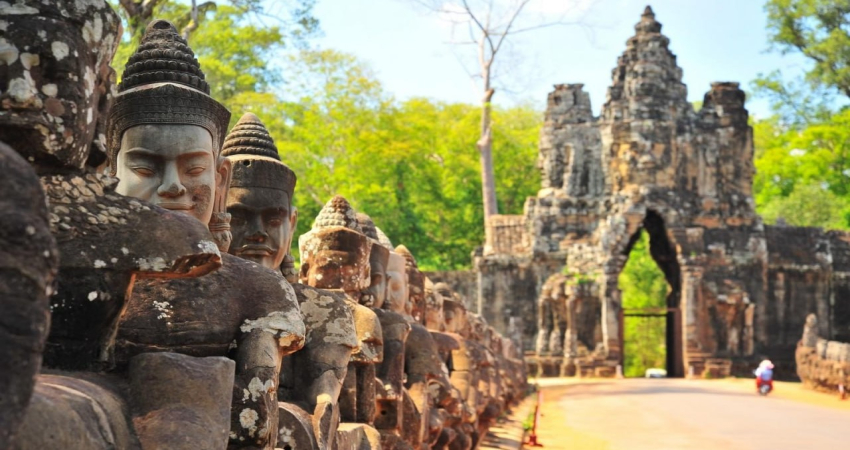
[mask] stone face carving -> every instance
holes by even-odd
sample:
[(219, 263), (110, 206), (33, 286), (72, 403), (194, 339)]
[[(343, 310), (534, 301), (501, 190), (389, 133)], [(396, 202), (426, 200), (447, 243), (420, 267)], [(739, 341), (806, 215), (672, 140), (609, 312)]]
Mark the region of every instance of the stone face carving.
[(386, 300), (388, 308), (397, 313), (411, 317), (412, 309), (409, 299), (409, 290), (406, 271), (406, 260), (402, 255), (392, 250), (389, 255), (387, 269), (387, 287)]
[(342, 196), (334, 196), (324, 207), (317, 217), (310, 232), (299, 237), (299, 246), (302, 259), (300, 277), (305, 284), (322, 289), (340, 290), (345, 293), (354, 318), (354, 322), (359, 344), (358, 348), (352, 355), (340, 397), (341, 421), (373, 424), (376, 407), (375, 396), (376, 365), (383, 361), (383, 335), (380, 322), (375, 312), (357, 302), (368, 287), (371, 279), (370, 258), (372, 242), (362, 231), (357, 221), (356, 212)]
[[(229, 356), (237, 362), (229, 438), (231, 448), (274, 446), (277, 437), (278, 409), (276, 392), (282, 358), (303, 346), (305, 330), (294, 290), (277, 272), (226, 254), (222, 256), (223, 268), (208, 276), (190, 280), (146, 281), (138, 282), (118, 330), (118, 361), (123, 364), (138, 353), (165, 350), (196, 356)], [(115, 106), (110, 115), (109, 142), (113, 171), (124, 177), (117, 189), (209, 223), (211, 231), (219, 232), (219, 247), (229, 248), (230, 231), (221, 226), (228, 217), (225, 208), (231, 168), (230, 161), (218, 154), (230, 113), (206, 94), (209, 90), (189, 48), (170, 23), (155, 20), (149, 26), (136, 53), (129, 61)]]
[(227, 200), (227, 211), (231, 216), (232, 240), (230, 253), (252, 261), (271, 269), (279, 268), (290, 249), (297, 220), (297, 214), (292, 204), (296, 178), (294, 172), (281, 161), (274, 143), (258, 116), (246, 112), (227, 136), (222, 153), (231, 163), (233, 173)]
[[(50, 232), (54, 235), (61, 255), (58, 278), (51, 300), (51, 330), (44, 361), (46, 366), (64, 369), (95, 369), (111, 366), (115, 326), (134, 277), (174, 277), (202, 275), (218, 267), (220, 256), (206, 228), (197, 221), (115, 194), (112, 180), (92, 172), (88, 166), (99, 165), (105, 158), (102, 139), (108, 97), (112, 92), (112, 71), (108, 64), (118, 40), (118, 17), (105, 2), (56, 2), (21, 1), (0, 8), (4, 24), (3, 39), (14, 58), (0, 69), (15, 88), (5, 93), (0, 116), (0, 140), (22, 145), (22, 152), (39, 170), (48, 202)], [(3, 448), (26, 449), (61, 449), (138, 448), (137, 431), (130, 421), (132, 411), (115, 385), (115, 378), (91, 372), (65, 372), (61, 375), (41, 375), (26, 414), (15, 413), (22, 422), (15, 444), (0, 443)], [(142, 225), (154, 235), (181, 232), (181, 238), (128, 241)], [(35, 265), (55, 262), (56, 252), (47, 251), (26, 263)], [(39, 223), (34, 219), (26, 236), (40, 237), (41, 245), (49, 245), (52, 239), (40, 235)], [(50, 273), (33, 270), (30, 276), (33, 283)], [(27, 199), (30, 205), (45, 205), (34, 195)], [(223, 423), (211, 415), (207, 427)], [(214, 371), (226, 376), (232, 367)], [(3, 225), (14, 226), (19, 222), (7, 219)], [(203, 419), (206, 411), (195, 411), (197, 418)], [(177, 432), (172, 435), (177, 441), (186, 435)], [(51, 433), (43, 433), (46, 423), (53, 428)], [(38, 309), (19, 309), (22, 314)], [(0, 408), (4, 416), (8, 411), (3, 404)], [(8, 214), (11, 219), (24, 210)], [(184, 420), (174, 425), (190, 425)], [(153, 382), (149, 389), (161, 387)], [(38, 244), (31, 249), (41, 251)]]
[(424, 284), (425, 297), (424, 320), (425, 325), (428, 329), (436, 331), (444, 331), (445, 327), (445, 321), (443, 313), (443, 307), (444, 297), (437, 289), (430, 279), (426, 278)]
[[(341, 293), (317, 289), (295, 283), (294, 288), (307, 330), (304, 349), (286, 357), (282, 364), (278, 394), (279, 408), (278, 447), (289, 446), (293, 448), (330, 448), (334, 441), (339, 420), (338, 397), (352, 351), (357, 347), (353, 317)], [(258, 263), (269, 269), (278, 269), (289, 251), (297, 217), (291, 203), (296, 180), (295, 174), (281, 162), (272, 139), (259, 119), (251, 113), (246, 113), (227, 136), (222, 154), (232, 161), (233, 173), (228, 199), (228, 212), (232, 217), (233, 241), (229, 252)]]
[(412, 316), (415, 322), (423, 323), (425, 315), (425, 277), (419, 269), (414, 257), (405, 246), (401, 245), (395, 248), (397, 253), (405, 258), (405, 272), (407, 281), (408, 293), (408, 302), (406, 308), (410, 308), (408, 313)]
[(161, 19), (150, 23), (137, 50), (128, 61), (110, 117), (107, 138), (109, 142), (111, 173), (119, 178), (118, 193), (148, 201), (166, 209), (185, 212), (210, 226), (222, 251), (226, 251), (230, 240), (226, 219), (225, 202), (231, 174), (230, 161), (219, 156), (230, 115), (229, 111), (209, 96), (209, 87), (194, 54), (172, 24)]

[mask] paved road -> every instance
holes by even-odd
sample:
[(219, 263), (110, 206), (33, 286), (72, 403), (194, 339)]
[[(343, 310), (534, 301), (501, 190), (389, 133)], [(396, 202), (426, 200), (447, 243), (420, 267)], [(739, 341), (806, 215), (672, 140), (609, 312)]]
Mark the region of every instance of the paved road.
[(632, 379), (591, 382), (544, 387), (544, 404), (539, 435), (545, 449), (596, 450), (762, 450), (786, 450), (850, 449), (850, 411), (783, 399), (778, 396), (759, 397), (749, 383), (693, 380), (661, 380)]

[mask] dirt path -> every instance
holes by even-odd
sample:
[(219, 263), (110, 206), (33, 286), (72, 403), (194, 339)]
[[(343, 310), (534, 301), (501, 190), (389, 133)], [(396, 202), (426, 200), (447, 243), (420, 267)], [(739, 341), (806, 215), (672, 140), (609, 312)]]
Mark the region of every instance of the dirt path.
[(595, 450), (798, 450), (839, 449), (850, 448), (850, 402), (842, 402), (833, 396), (805, 391), (795, 384), (778, 384), (776, 394), (763, 398), (756, 394), (751, 380), (722, 381), (629, 379), (625, 380), (543, 380), (544, 403), (538, 431), (539, 441), (545, 445), (544, 449)]

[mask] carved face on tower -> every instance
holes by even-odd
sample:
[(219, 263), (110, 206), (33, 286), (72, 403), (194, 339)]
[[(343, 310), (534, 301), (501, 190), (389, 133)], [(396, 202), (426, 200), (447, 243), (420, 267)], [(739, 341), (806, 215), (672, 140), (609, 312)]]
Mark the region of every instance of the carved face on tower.
[(246, 113), (227, 136), (221, 154), (232, 162), (233, 175), (227, 199), (227, 210), (230, 214), (233, 239), (229, 251), (237, 256), (248, 259), (271, 269), (278, 269), (290, 248), (298, 217), (291, 201), (296, 181), (295, 173), (281, 162), (273, 141), (259, 118), (251, 113)]
[(0, 3), (0, 15), (4, 20), (0, 35), (0, 77), (3, 81), (3, 89), (0, 93), (0, 140), (11, 146), (36, 166), (82, 168), (90, 156), (101, 161), (105, 159), (102, 135), (105, 130), (105, 113), (112, 93), (114, 72), (109, 65), (118, 42), (120, 19), (105, 0), (95, 0), (84, 2), (46, 2), (39, 0), (18, 0)]
[(209, 96), (209, 87), (190, 48), (171, 23), (158, 19), (149, 25), (136, 53), (129, 59), (114, 107), (110, 112), (109, 143), (111, 172), (120, 179), (116, 192), (144, 200), (167, 209), (184, 212), (209, 225), (214, 213), (224, 213), (224, 202), (229, 185), (230, 161), (220, 157), (219, 152), (230, 114), (224, 107)]
[(370, 267), (369, 260), (372, 243), (370, 239), (360, 231), (353, 209), (344, 197), (335, 196), (322, 208), (313, 225), (313, 230), (299, 237), (299, 246), (301, 258), (301, 267), (299, 277), (302, 283), (322, 289), (340, 289), (357, 299), (363, 290), (370, 285)]

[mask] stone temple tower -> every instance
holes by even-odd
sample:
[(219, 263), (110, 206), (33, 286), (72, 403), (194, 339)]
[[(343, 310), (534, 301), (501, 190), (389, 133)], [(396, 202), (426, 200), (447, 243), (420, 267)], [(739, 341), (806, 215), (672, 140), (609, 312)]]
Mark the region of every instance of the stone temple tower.
[(488, 223), (495, 238), (492, 251), (476, 256), (479, 298), (496, 299), (478, 307), (497, 328), (510, 319), (506, 314), (522, 316), (527, 343), (534, 342), (536, 298), (548, 275), (563, 270), (581, 282), (581, 289), (573, 289), (584, 312), (577, 316), (578, 340), (589, 352), (583, 367), (598, 374), (610, 374), (623, 357), (623, 309), (617, 280), (642, 230), (650, 236), (650, 252), (669, 284), (666, 310), (668, 371), (672, 375), (709, 373), (725, 375), (761, 356), (784, 352), (793, 362), (793, 347), (808, 310), (835, 319), (820, 331), (826, 336), (850, 328), (850, 307), (830, 306), (830, 297), (844, 289), (835, 261), (847, 246), (843, 233), (784, 227), (766, 227), (756, 212), (751, 190), (754, 172), (752, 132), (744, 105), (745, 95), (736, 82), (713, 82), (698, 112), (687, 100), (687, 88), (682, 82), (682, 72), (652, 9), (647, 6), (616, 65), (600, 117), (594, 117), (589, 97), (580, 84), (558, 84), (548, 98), (545, 122), (541, 132), (538, 162), (542, 177), (541, 191), (526, 201), (524, 216), (497, 216)]

